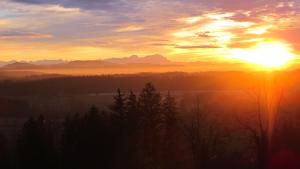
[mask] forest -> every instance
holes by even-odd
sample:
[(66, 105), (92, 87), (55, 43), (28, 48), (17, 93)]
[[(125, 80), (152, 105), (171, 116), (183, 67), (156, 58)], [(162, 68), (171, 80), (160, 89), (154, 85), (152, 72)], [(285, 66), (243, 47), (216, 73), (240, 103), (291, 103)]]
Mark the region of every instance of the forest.
[(200, 97), (195, 97), (191, 105), (179, 105), (177, 99), (173, 97), (171, 92), (162, 95), (152, 83), (147, 83), (140, 92), (125, 92), (121, 89), (117, 89), (112, 102), (105, 110), (101, 110), (95, 106), (91, 106), (87, 111), (68, 115), (62, 120), (47, 118), (42, 115), (35, 115), (27, 119), (18, 132), (16, 140), (12, 142), (5, 134), (1, 134), (0, 141), (0, 167), (10, 169), (60, 168), (65, 169), (96, 169), (100, 168), (107, 169), (204, 169), (230, 168), (234, 169), (295, 168), (300, 167), (299, 156), (300, 148), (299, 144), (300, 136), (298, 131), (300, 127), (298, 122), (299, 113), (295, 112), (285, 113), (279, 112), (274, 127), (271, 142), (268, 138), (267, 123), (262, 111), (258, 108), (246, 114), (233, 114), (211, 111)]

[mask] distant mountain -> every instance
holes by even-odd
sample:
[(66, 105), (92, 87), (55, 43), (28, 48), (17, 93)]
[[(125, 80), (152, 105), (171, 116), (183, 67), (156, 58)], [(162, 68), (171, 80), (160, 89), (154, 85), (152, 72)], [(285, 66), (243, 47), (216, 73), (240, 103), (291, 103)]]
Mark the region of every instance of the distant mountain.
[(60, 66), (67, 67), (89, 67), (87, 68), (92, 67), (107, 66), (113, 65), (110, 63), (108, 63), (104, 61), (100, 60), (78, 60), (76, 61), (72, 61), (65, 64), (60, 65)]
[(11, 61), (7, 62), (3, 61), (0, 61), (0, 66), (4, 69), (26, 69), (41, 68), (68, 67), (73, 67), (71, 68), (80, 67), (78, 68), (83, 67), (87, 68), (91, 67), (112, 66), (117, 66), (121, 64), (123, 65), (128, 64), (138, 64), (159, 65), (165, 65), (169, 64), (174, 63), (169, 60), (163, 56), (158, 54), (153, 54), (155, 55), (149, 55), (144, 57), (140, 57), (136, 55), (128, 56), (130, 57), (118, 58), (111, 58), (103, 60), (77, 60), (73, 61), (55, 60), (49, 60), (27, 61), (29, 62), (23, 61)]
[(29, 62), (29, 63), (37, 65), (54, 65), (63, 64), (67, 63), (67, 61), (61, 60), (37, 60), (39, 61), (35, 61)]
[(0, 61), (0, 67), (2, 67), (8, 64), (8, 62), (2, 61)]
[(15, 62), (13, 63), (8, 64), (4, 66), (3, 67), (3, 68), (8, 69), (35, 69), (40, 67), (40, 66), (33, 64), (22, 62)]
[(171, 61), (161, 55), (157, 54), (153, 55), (151, 55), (143, 57), (140, 57), (136, 55), (133, 55), (129, 57), (119, 58), (112, 58), (104, 60), (104, 61), (117, 64), (138, 64), (136, 63), (143, 64), (168, 64), (172, 63)]

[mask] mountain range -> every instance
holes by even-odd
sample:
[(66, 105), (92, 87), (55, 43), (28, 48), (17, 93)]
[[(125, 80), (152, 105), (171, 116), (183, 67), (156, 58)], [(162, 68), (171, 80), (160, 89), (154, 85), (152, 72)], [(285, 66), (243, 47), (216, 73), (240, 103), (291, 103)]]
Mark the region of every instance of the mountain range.
[(7, 61), (9, 62), (0, 61), (0, 67), (4, 68), (5, 69), (24, 69), (50, 67), (82, 67), (92, 67), (105, 66), (109, 66), (131, 64), (141, 64), (162, 65), (170, 64), (174, 63), (172, 62), (163, 56), (158, 54), (154, 54), (156, 55), (150, 55), (142, 57), (136, 56), (138, 55), (133, 55), (128, 57), (120, 58), (112, 58), (101, 60), (77, 60), (73, 61), (57, 60), (48, 60), (28, 61), (30, 62), (24, 61)]
[(157, 54), (153, 55), (149, 55), (144, 57), (140, 57), (136, 55), (133, 55), (129, 57), (119, 58), (112, 58), (104, 60), (107, 62), (118, 64), (133, 64), (131, 63), (137, 64), (135, 63), (141, 64), (139, 63), (146, 64), (168, 64), (172, 63), (171, 61), (161, 55)]
[[(42, 73), (50, 75), (56, 74), (63, 75), (92, 75), (115, 74), (129, 74), (149, 72), (153, 73), (170, 72), (186, 72), (229, 71), (240, 71), (255, 70), (249, 65), (237, 62), (214, 62), (210, 61), (186, 62), (176, 62), (169, 60), (165, 57), (159, 54), (155, 54), (142, 57), (134, 55), (128, 57), (118, 58), (111, 58), (99, 60), (75, 60), (71, 61), (59, 60), (51, 60), (27, 61), (18, 61), (0, 62), (0, 73), (4, 71), (6, 75), (9, 71), (10, 73), (29, 72), (25, 74), (27, 75), (31, 72), (38, 73)], [(294, 66), (290, 69), (298, 68)]]

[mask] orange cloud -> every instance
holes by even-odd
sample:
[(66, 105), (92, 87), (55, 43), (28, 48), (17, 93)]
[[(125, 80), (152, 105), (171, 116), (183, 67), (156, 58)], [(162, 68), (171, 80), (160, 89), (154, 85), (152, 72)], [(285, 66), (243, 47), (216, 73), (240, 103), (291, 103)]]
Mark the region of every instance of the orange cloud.
[(117, 29), (116, 28), (116, 32), (130, 32), (143, 30), (145, 28), (143, 26), (135, 25), (130, 25), (122, 27), (121, 27)]

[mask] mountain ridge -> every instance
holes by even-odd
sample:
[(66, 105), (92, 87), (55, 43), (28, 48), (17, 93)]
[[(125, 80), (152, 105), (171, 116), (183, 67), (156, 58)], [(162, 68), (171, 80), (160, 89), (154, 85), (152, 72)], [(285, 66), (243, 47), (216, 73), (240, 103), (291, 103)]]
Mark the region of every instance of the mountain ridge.
[(126, 57), (120, 58), (114, 57), (106, 59), (84, 60), (74, 60), (70, 61), (60, 60), (49, 60), (25, 61), (0, 61), (0, 67), (5, 68), (22, 68), (43, 67), (56, 67), (56, 66), (60, 67), (64, 66), (75, 67), (86, 67), (93, 66), (91, 67), (104, 66), (109, 66), (123, 64), (143, 64), (160, 65), (164, 65), (174, 63), (162, 55), (158, 54), (153, 54), (155, 55), (147, 55), (142, 57), (137, 55), (133, 55)]
[(128, 57), (118, 58), (113, 58), (105, 59), (104, 61), (112, 63), (123, 64), (141, 63), (144, 64), (169, 64), (173, 62), (167, 59), (167, 58), (162, 55), (158, 54), (153, 54), (155, 55), (149, 55), (142, 57), (137, 56), (139, 55), (132, 55)]

